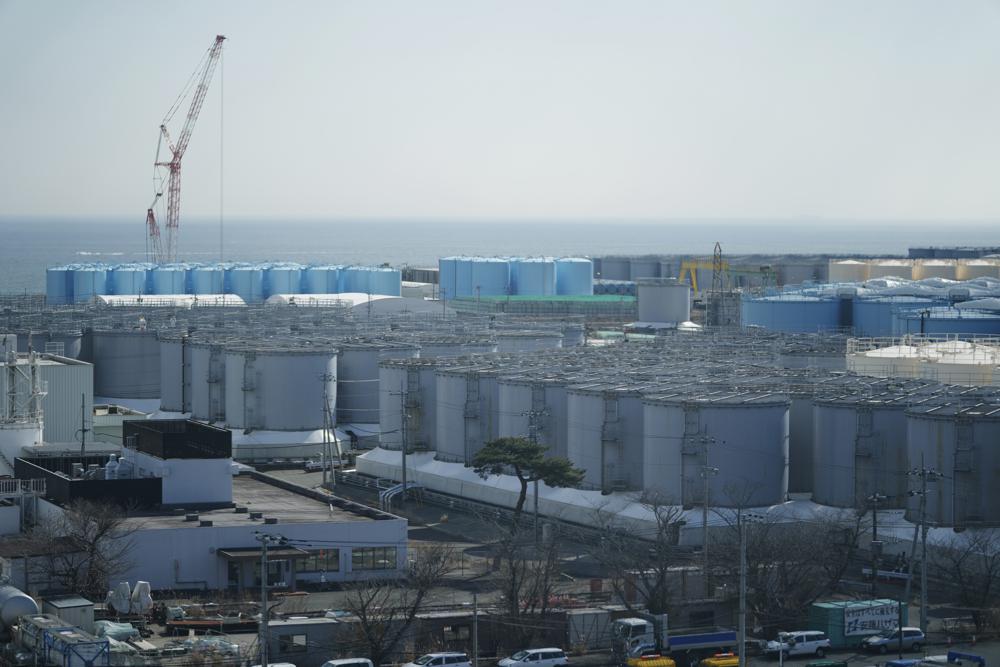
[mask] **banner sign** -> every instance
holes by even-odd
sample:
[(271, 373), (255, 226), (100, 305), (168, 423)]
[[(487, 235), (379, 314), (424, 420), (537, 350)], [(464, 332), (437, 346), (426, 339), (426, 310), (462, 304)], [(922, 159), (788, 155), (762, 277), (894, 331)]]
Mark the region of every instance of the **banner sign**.
[(899, 602), (891, 602), (886, 604), (845, 607), (844, 612), (844, 636), (852, 636), (871, 635), (896, 629), (899, 624)]

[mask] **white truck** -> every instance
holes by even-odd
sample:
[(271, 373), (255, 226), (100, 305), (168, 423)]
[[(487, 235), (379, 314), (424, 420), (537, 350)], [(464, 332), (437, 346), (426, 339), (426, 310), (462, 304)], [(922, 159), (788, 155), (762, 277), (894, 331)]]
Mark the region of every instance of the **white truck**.
[(735, 630), (716, 628), (681, 630), (672, 635), (668, 631), (667, 614), (649, 614), (641, 613), (637, 616), (617, 619), (612, 624), (612, 651), (617, 663), (624, 666), (630, 658), (637, 658), (651, 651), (665, 654), (693, 653), (697, 655), (710, 655), (718, 652), (731, 651), (736, 647), (737, 639)]

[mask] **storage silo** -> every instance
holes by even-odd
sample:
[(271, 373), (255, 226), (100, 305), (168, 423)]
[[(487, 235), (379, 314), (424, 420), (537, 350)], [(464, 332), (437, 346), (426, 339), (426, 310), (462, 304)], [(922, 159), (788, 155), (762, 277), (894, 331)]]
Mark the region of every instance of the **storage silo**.
[(509, 261), (509, 293), (521, 296), (551, 296), (556, 294), (556, 265), (554, 260), (550, 258), (520, 258)]
[(123, 264), (112, 267), (109, 274), (110, 291), (116, 295), (136, 295), (149, 293), (149, 266), (142, 264)]
[(366, 267), (348, 266), (350, 267), (343, 267), (339, 272), (339, 287), (338, 292), (345, 293), (359, 293), (366, 294), (370, 292), (370, 283), (371, 271)]
[(637, 389), (598, 383), (568, 387), (566, 400), (567, 442), (567, 458), (578, 467), (585, 470), (585, 483), (597, 487), (606, 492), (643, 489), (643, 421), (642, 394)]
[(631, 260), (627, 257), (601, 257), (600, 278), (606, 280), (631, 281)]
[(873, 260), (869, 265), (869, 279), (896, 277), (908, 280), (912, 280), (914, 276), (913, 260)]
[(638, 300), (638, 318), (640, 322), (661, 323), (680, 323), (690, 321), (691, 299), (691, 289), (687, 284), (672, 278), (644, 278), (636, 281)]
[(498, 437), (516, 437), (531, 438), (533, 434), (536, 441), (547, 446), (549, 456), (567, 457), (567, 420), (566, 416), (567, 394), (565, 382), (555, 379), (547, 378), (514, 377), (498, 379)]
[(957, 280), (957, 260), (931, 259), (916, 261), (913, 266), (913, 279), (918, 280), (929, 278), (941, 278), (949, 280)]
[(160, 393), (160, 350), (156, 332), (149, 330), (94, 330), (89, 333), (91, 351), (89, 360), (94, 366), (94, 395), (99, 397), (144, 399), (149, 398), (158, 398)]
[[(907, 434), (909, 465), (916, 469), (925, 468), (940, 473), (940, 477), (927, 485), (926, 518), (931, 525), (952, 526), (1000, 525), (1000, 492), (996, 472), (1000, 467), (1000, 405), (989, 403), (975, 404), (942, 404), (909, 409), (907, 413)], [(907, 515), (909, 521), (919, 521), (919, 496), (909, 500)], [(912, 488), (916, 489), (921, 482), (917, 477)]]
[(228, 276), (230, 287), (230, 292), (239, 296), (248, 304), (261, 303), (264, 299), (264, 272), (261, 267), (250, 265), (233, 266), (228, 272)]
[(473, 264), (479, 258), (463, 257), (458, 257), (455, 261), (455, 290), (454, 297), (466, 297), (475, 295), (473, 277)]
[(893, 335), (893, 326), (894, 312), (919, 309), (943, 304), (941, 302), (928, 298), (909, 296), (875, 296), (877, 297), (855, 298), (853, 304), (853, 325), (855, 334), (860, 336), (881, 337)]
[[(500, 258), (475, 258), (469, 261), (469, 274), (468, 293), (463, 294), (461, 284), (458, 288), (459, 296), (502, 296), (510, 293), (510, 264), (508, 260)], [(459, 276), (463, 275), (460, 266)]]
[(387, 449), (400, 450), (402, 441), (402, 429), (401, 416), (404, 405), (408, 417), (407, 426), (407, 439), (411, 451), (425, 451), (434, 449), (437, 435), (436, 421), (437, 413), (437, 390), (436, 373), (438, 369), (457, 363), (446, 359), (393, 359), (380, 362), (379, 390), (380, 400), (379, 418), (380, 446)]
[(198, 266), (194, 267), (190, 270), (191, 284), (191, 290), (193, 294), (201, 295), (210, 294), (225, 294), (225, 269), (217, 265), (210, 265), (208, 266)]
[[(55, 329), (49, 332), (48, 344), (62, 344), (62, 349), (61, 353), (57, 351), (54, 353), (73, 359), (80, 359), (83, 352), (83, 332), (78, 329)], [(47, 346), (42, 346), (41, 350), (46, 350)]]
[(192, 418), (209, 422), (217, 422), (225, 420), (225, 367), (224, 348), (221, 341), (213, 339), (209, 340), (195, 340), (189, 344), (190, 364), (189, 382), (190, 390), (190, 406)]
[(560, 258), (555, 261), (556, 289), (556, 294), (568, 296), (586, 296), (593, 295), (594, 279), (594, 269), (592, 260), (582, 258)]
[(371, 293), (375, 294), (393, 296), (400, 296), (402, 283), (400, 270), (384, 267), (378, 267), (370, 270), (369, 279), (369, 288)]
[(919, 310), (901, 310), (895, 313), (893, 334), (898, 336), (910, 334), (939, 335), (951, 335), (964, 339), (1000, 334), (1000, 313), (993, 311), (981, 311), (943, 307), (933, 307)]
[(162, 332), (158, 335), (160, 348), (160, 410), (167, 412), (184, 412), (184, 399), (186, 380), (185, 347), (188, 341), (187, 333), (171, 332)]
[(151, 271), (150, 293), (157, 295), (175, 295), (187, 293), (187, 266), (180, 264), (167, 264), (154, 267)]
[(444, 461), (469, 463), (486, 442), (496, 438), (499, 430), (497, 417), (498, 391), (496, 371), (485, 367), (458, 366), (453, 368), (439, 368), (436, 372), (436, 457)]
[(286, 263), (268, 265), (264, 270), (264, 298), (277, 294), (297, 294), (301, 292), (302, 276), (302, 268), (300, 264)]
[(813, 333), (834, 330), (841, 326), (841, 313), (840, 300), (836, 298), (818, 297), (794, 293), (762, 297), (751, 297), (744, 295), (741, 299), (741, 323), (743, 327), (758, 326), (770, 330), (791, 333)]
[(660, 494), (667, 503), (673, 499), (686, 506), (703, 504), (705, 484), (703, 472), (705, 465), (717, 468), (718, 472), (708, 477), (709, 504), (716, 507), (763, 506), (779, 503), (786, 499), (788, 480), (789, 399), (785, 396), (765, 393), (724, 393), (701, 396), (681, 395), (648, 396), (645, 401), (644, 472), (644, 490)]
[(73, 280), (73, 268), (66, 266), (50, 267), (46, 271), (46, 300), (48, 305), (64, 305), (73, 302), (72, 292)]
[(439, 298), (446, 300), (453, 299), (456, 295), (456, 287), (457, 265), (460, 258), (454, 257), (439, 258), (438, 264), (439, 270)]
[[(335, 267), (329, 266), (322, 265), (318, 266), (310, 266), (305, 269), (302, 274), (302, 293), (307, 294), (325, 294), (336, 293), (339, 288), (339, 272)], [(331, 282), (331, 274), (333, 271), (333, 279)]]
[(501, 331), (496, 334), (497, 346), (497, 351), (503, 353), (515, 353), (554, 349), (562, 347), (563, 334), (555, 331)]
[(650, 278), (657, 278), (661, 277), (659, 272), (660, 268), (660, 262), (658, 257), (636, 257), (630, 258), (629, 265), (629, 277), (626, 279), (637, 282), (641, 279)]
[(970, 280), (981, 277), (1000, 278), (1000, 263), (995, 260), (987, 259), (977, 259), (973, 260), (963, 260), (959, 262), (956, 271), (956, 278), (959, 280)]
[(829, 282), (834, 283), (859, 283), (868, 280), (869, 276), (869, 263), (866, 261), (852, 260), (836, 260), (830, 259), (828, 268), (829, 276)]
[(906, 397), (894, 393), (870, 397), (851, 395), (814, 401), (813, 500), (822, 505), (861, 509), (867, 506), (867, 499), (877, 492), (887, 497), (880, 505), (887, 508), (903, 508), (906, 502), (908, 461), (906, 447), (907, 438)]
[(338, 381), (337, 422), (345, 423), (375, 424), (379, 422), (379, 362), (386, 359), (405, 358), (416, 358), (419, 353), (419, 347), (408, 343), (364, 341), (346, 341), (338, 344)]
[(95, 296), (108, 294), (107, 275), (107, 268), (103, 265), (83, 265), (74, 267), (72, 275), (72, 295), (74, 303), (86, 303), (92, 300)]

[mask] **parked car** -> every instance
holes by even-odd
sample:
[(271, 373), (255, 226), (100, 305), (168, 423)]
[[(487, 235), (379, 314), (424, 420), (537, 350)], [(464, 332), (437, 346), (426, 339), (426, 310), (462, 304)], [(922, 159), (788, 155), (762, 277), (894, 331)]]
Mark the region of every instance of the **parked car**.
[(775, 657), (782, 653), (785, 657), (800, 655), (814, 655), (820, 658), (824, 657), (826, 652), (831, 648), (831, 642), (824, 632), (816, 631), (795, 631), (793, 632), (783, 632), (779, 633), (777, 640), (768, 642), (765, 651), (768, 656)]
[(847, 661), (825, 660), (820, 660), (818, 661), (814, 661), (807, 663), (805, 667), (849, 667)]
[[(313, 472), (322, 471), (324, 467), (322, 461), (318, 460), (307, 460), (304, 465), (304, 470), (307, 472)], [(333, 461), (327, 461), (327, 469), (332, 471), (333, 467)]]
[[(900, 643), (900, 631), (898, 628), (890, 633), (882, 634), (866, 638), (861, 647), (868, 651), (874, 651), (884, 654), (892, 650), (898, 650)], [(905, 627), (902, 630), (902, 650), (913, 651), (920, 651), (925, 642), (925, 635), (919, 628)]]
[(407, 663), (402, 667), (471, 667), (470, 661), (466, 653), (448, 652), (426, 654), (409, 663)]
[(340, 659), (330, 660), (323, 663), (322, 667), (373, 667), (372, 663), (369, 659), (363, 658), (346, 658), (344, 659)]
[(569, 664), (568, 658), (563, 650), (558, 648), (541, 648), (539, 649), (528, 649), (519, 651), (508, 657), (498, 661), (499, 667), (563, 667)]

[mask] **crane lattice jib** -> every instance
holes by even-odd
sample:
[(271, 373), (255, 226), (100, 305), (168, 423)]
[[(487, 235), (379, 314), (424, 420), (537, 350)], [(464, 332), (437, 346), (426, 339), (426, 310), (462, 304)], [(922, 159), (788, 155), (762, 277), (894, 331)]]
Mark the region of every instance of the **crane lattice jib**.
[(177, 231), (179, 224), (180, 191), (181, 177), (181, 161), (186, 150), (202, 107), (215, 69), (221, 55), (222, 46), (225, 36), (218, 35), (210, 50), (192, 97), (191, 104), (183, 127), (176, 143), (172, 145), (165, 125), (161, 125), (161, 131), (172, 153), (171, 161), (162, 165), (169, 167), (169, 181), (167, 197), (166, 243), (165, 256), (157, 261), (176, 262)]

